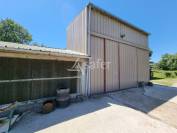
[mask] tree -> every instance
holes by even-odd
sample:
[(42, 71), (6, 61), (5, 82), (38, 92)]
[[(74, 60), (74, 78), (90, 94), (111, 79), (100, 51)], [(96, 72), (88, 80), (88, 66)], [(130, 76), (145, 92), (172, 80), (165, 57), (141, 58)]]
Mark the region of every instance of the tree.
[(149, 52), (149, 57), (152, 57), (153, 51), (151, 49)]
[(165, 70), (177, 70), (177, 54), (172, 55), (174, 54), (166, 54), (164, 55), (163, 55), (158, 63), (159, 68)]
[(17, 23), (15, 22), (11, 19), (3, 19), (5, 20), (1, 20), (0, 23), (0, 41), (14, 42), (16, 43), (29, 44), (32, 40), (32, 36), (27, 30)]

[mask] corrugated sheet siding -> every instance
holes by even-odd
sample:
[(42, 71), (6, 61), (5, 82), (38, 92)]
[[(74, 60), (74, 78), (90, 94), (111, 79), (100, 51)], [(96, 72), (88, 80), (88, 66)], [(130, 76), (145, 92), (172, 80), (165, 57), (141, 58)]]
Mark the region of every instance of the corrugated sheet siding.
[[(87, 54), (91, 51), (92, 61), (96, 62), (99, 59), (104, 60), (104, 39), (106, 39), (105, 43), (106, 45), (106, 61), (110, 61), (112, 63), (109, 70), (106, 70), (106, 81), (104, 81), (104, 70), (97, 68), (91, 70), (90, 84), (91, 92), (92, 94), (104, 92), (104, 82), (106, 82), (106, 91), (110, 91), (119, 89), (134, 87), (137, 85), (138, 80), (142, 79), (147, 81), (148, 73), (149, 72), (148, 67), (148, 57), (147, 55), (148, 51), (144, 50), (139, 52), (140, 49), (137, 50), (137, 47), (148, 49), (148, 37), (147, 35), (112, 18), (108, 16), (101, 13), (97, 10), (92, 9), (91, 13), (91, 17), (90, 30), (88, 26), (83, 24), (89, 20), (87, 13), (87, 8), (85, 8), (77, 18), (73, 22), (68, 29), (67, 48), (73, 50), (80, 52), (83, 52)], [(125, 37), (122, 39), (120, 36), (125, 33)], [(91, 40), (88, 40), (91, 33)], [(90, 42), (90, 44), (87, 44), (87, 41)], [(86, 35), (88, 31), (88, 36)], [(123, 44), (123, 42), (127, 44)]]
[[(74, 63), (75, 62), (54, 61), (46, 61), (22, 59), (8, 58), (0, 58), (0, 80), (9, 80), (18, 79), (39, 78), (44, 78), (70, 76), (76, 76), (77, 74), (78, 73), (74, 72), (67, 71), (67, 69), (72, 67)], [(11, 83), (1, 83), (0, 86), (0, 104), (11, 103), (9, 102), (18, 101), (22, 101), (26, 100), (35, 99), (52, 96), (55, 96), (57, 87), (64, 87), (71, 88), (71, 92), (76, 92), (77, 86), (77, 79), (72, 79), (70, 80), (61, 80), (39, 81)]]
[(149, 52), (141, 49), (137, 49), (138, 64), (138, 81), (143, 81), (148, 82), (149, 80)]
[(147, 36), (140, 32), (139, 32), (132, 28), (127, 26), (127, 25), (121, 23), (112, 18), (101, 13), (97, 11), (93, 10), (92, 9), (91, 16), (91, 32), (93, 32), (105, 35), (112, 38), (116, 40), (120, 40), (121, 39), (120, 36), (121, 34), (125, 34), (125, 38), (123, 40), (127, 41), (132, 43), (132, 45), (140, 46), (141, 47), (148, 48)]
[(102, 61), (103, 63), (104, 59), (104, 46), (103, 42), (104, 43), (103, 39), (96, 37), (91, 36), (91, 61), (91, 65), (95, 64), (92, 68), (94, 69), (91, 69), (91, 75), (90, 79), (91, 81), (90, 86), (91, 90), (91, 94), (95, 94), (104, 92), (104, 68), (103, 70), (100, 66), (100, 63), (98, 67), (97, 67), (95, 63), (99, 62), (97, 61)]
[(122, 89), (126, 88), (135, 87), (137, 84), (137, 61), (136, 48), (134, 47), (122, 44), (119, 45), (120, 51), (120, 88)]
[(119, 52), (119, 47), (118, 43), (114, 41), (106, 40), (106, 54), (105, 52), (106, 58), (106, 62), (109, 63), (110, 63), (106, 70), (106, 91), (114, 91), (119, 89), (119, 54), (118, 50)]
[(87, 8), (85, 8), (74, 20), (69, 26), (67, 30), (67, 49), (73, 50), (79, 52), (88, 54), (87, 53), (87, 44), (86, 46), (87, 42)]

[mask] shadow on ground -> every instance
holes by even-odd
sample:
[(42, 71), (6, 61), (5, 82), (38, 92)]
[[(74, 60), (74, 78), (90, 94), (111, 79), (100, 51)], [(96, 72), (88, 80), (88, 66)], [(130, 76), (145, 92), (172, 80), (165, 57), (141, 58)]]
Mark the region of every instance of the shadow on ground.
[(177, 88), (175, 87), (169, 87), (157, 85), (154, 85), (154, 87), (147, 87), (143, 89), (141, 88), (137, 88), (125, 90), (116, 93), (112, 93), (110, 96), (114, 99), (119, 101), (124, 104), (136, 109), (140, 109), (139, 110), (144, 112), (147, 113), (153, 110), (159, 106), (167, 102), (173, 102), (177, 104), (177, 99), (172, 100), (177, 96)]
[(153, 86), (155, 87), (147, 87), (143, 89), (139, 88), (134, 89), (124, 90), (120, 92), (111, 94), (110, 97), (122, 103), (126, 106), (133, 108), (147, 114), (152, 117), (162, 121), (167, 124), (171, 125), (176, 128), (177, 128), (177, 88), (175, 87), (171, 87), (156, 85)]
[(107, 108), (111, 106), (111, 104), (116, 104), (122, 106), (130, 107), (137, 110), (147, 114), (154, 118), (158, 119), (159, 120), (176, 128), (177, 128), (177, 94), (177, 88), (173, 87), (168, 87), (155, 85), (154, 87), (148, 87), (144, 89), (140, 88), (136, 88), (124, 90), (108, 94), (103, 96), (99, 96), (95, 98), (79, 103), (72, 104), (70, 107), (63, 109), (58, 109), (51, 113), (46, 115), (31, 113), (29, 114), (16, 125), (12, 131), (13, 132), (23, 132), (20, 127), (26, 127), (26, 133), (30, 133), (42, 130), (43, 129), (65, 122), (72, 119), (76, 119), (90, 113)]
[(153, 77), (152, 80), (156, 80), (165, 79), (163, 78), (157, 77)]
[[(111, 106), (109, 103), (114, 103), (116, 102), (109, 98), (104, 99), (101, 97), (97, 97), (99, 98), (90, 99), (86, 101), (79, 103), (75, 103), (66, 108), (62, 109), (57, 109), (54, 111), (48, 114), (41, 114), (31, 113), (27, 115), (27, 116), (14, 126), (14, 129), (11, 131), (16, 133), (23, 132), (20, 128), (21, 127), (27, 127), (27, 128), (25, 133), (32, 133), (52, 126), (56, 124), (57, 124), (82, 116), (108, 107)], [(32, 127), (29, 126), (32, 125)], [(99, 100), (100, 99), (102, 100)], [(31, 124), (32, 123), (34, 124)]]

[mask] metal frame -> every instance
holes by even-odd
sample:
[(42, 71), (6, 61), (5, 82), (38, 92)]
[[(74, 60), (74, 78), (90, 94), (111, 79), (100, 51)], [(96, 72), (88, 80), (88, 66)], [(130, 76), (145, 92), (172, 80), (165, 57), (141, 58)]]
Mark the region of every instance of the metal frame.
[(36, 78), (26, 79), (22, 79), (8, 80), (0, 80), (0, 83), (9, 83), (22, 82), (36, 81), (40, 81), (53, 80), (57, 80), (70, 79), (78, 79), (82, 78), (78, 76), (74, 76), (72, 77), (60, 77), (46, 78)]

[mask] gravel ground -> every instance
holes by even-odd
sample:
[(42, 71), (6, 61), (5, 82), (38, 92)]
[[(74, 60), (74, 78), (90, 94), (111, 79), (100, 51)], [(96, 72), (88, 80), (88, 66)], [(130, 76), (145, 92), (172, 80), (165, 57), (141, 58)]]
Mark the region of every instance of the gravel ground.
[(177, 89), (171, 88), (170, 87), (168, 91), (161, 86), (155, 86), (153, 87), (144, 89), (133, 89), (121, 91), (109, 94), (105, 96), (93, 98), (83, 102), (73, 104), (67, 108), (63, 109), (57, 109), (53, 112), (46, 115), (31, 113), (26, 116), (18, 123), (14, 127), (11, 131), (13, 133), (23, 133), (25, 130), (25, 133), (39, 132), (42, 133), (59, 133), (57, 132), (66, 133), (131, 133), (168, 133), (177, 133), (177, 129), (176, 125), (177, 121), (177, 105), (176, 101)]

